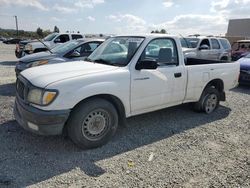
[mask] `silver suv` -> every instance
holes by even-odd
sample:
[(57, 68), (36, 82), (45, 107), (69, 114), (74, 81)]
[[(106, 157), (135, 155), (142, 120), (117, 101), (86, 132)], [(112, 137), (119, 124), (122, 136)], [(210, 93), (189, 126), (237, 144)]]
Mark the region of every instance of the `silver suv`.
[(190, 36), (181, 39), (184, 55), (185, 57), (189, 57), (201, 59), (217, 60), (221, 60), (230, 61), (231, 59), (231, 46), (228, 40), (224, 38), (211, 37), (201, 36)]

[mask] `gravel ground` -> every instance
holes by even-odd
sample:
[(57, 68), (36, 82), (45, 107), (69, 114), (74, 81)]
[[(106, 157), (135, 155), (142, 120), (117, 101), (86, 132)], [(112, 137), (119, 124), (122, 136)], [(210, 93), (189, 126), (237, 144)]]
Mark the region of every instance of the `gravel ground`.
[[(217, 111), (210, 115), (201, 114), (191, 111), (188, 105), (183, 105), (135, 117), (128, 119), (128, 128), (121, 128), (111, 142), (101, 148), (83, 151), (74, 146), (71, 141), (62, 137), (45, 137), (34, 135), (21, 129), (14, 120), (12, 111), (14, 102), (14, 60), (13, 53), (14, 46), (8, 46), (0, 45), (0, 170), (0, 187), (80, 187), (250, 187), (250, 88), (242, 87), (227, 92), (227, 102), (223, 102)], [(7, 48), (12, 50), (10, 54)]]

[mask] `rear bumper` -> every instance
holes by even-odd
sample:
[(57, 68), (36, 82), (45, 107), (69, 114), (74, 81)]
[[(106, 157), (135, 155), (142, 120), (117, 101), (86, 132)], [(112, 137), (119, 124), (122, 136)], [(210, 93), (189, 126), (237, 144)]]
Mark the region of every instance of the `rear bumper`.
[(24, 104), (23, 103), (18, 101), (18, 98), (16, 98), (14, 109), (14, 115), (16, 120), (24, 129), (37, 134), (44, 135), (58, 135), (62, 134), (63, 129), (66, 122), (69, 116), (70, 110), (50, 111), (44, 111), (28, 105)]

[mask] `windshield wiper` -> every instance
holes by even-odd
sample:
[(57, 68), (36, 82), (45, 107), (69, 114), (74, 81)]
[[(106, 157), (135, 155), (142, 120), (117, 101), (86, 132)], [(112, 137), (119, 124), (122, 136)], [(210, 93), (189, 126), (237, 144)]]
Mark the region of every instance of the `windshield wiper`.
[(103, 64), (117, 66), (121, 66), (121, 65), (114, 63), (112, 63), (103, 59), (97, 59), (92, 62), (94, 62)]
[(49, 47), (43, 42), (39, 39), (37, 39), (38, 41), (44, 45), (51, 54), (53, 54), (53, 53)]
[(93, 62), (93, 60), (87, 57), (84, 59), (84, 61)]

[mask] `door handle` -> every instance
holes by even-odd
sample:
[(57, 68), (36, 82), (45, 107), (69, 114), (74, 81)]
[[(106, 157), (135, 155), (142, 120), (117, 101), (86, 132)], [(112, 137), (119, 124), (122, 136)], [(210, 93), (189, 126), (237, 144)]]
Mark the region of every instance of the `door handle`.
[(175, 78), (178, 78), (182, 76), (182, 73), (174, 73)]
[(136, 81), (147, 80), (151, 79), (148, 77), (143, 77), (141, 78), (137, 78), (133, 79)]

